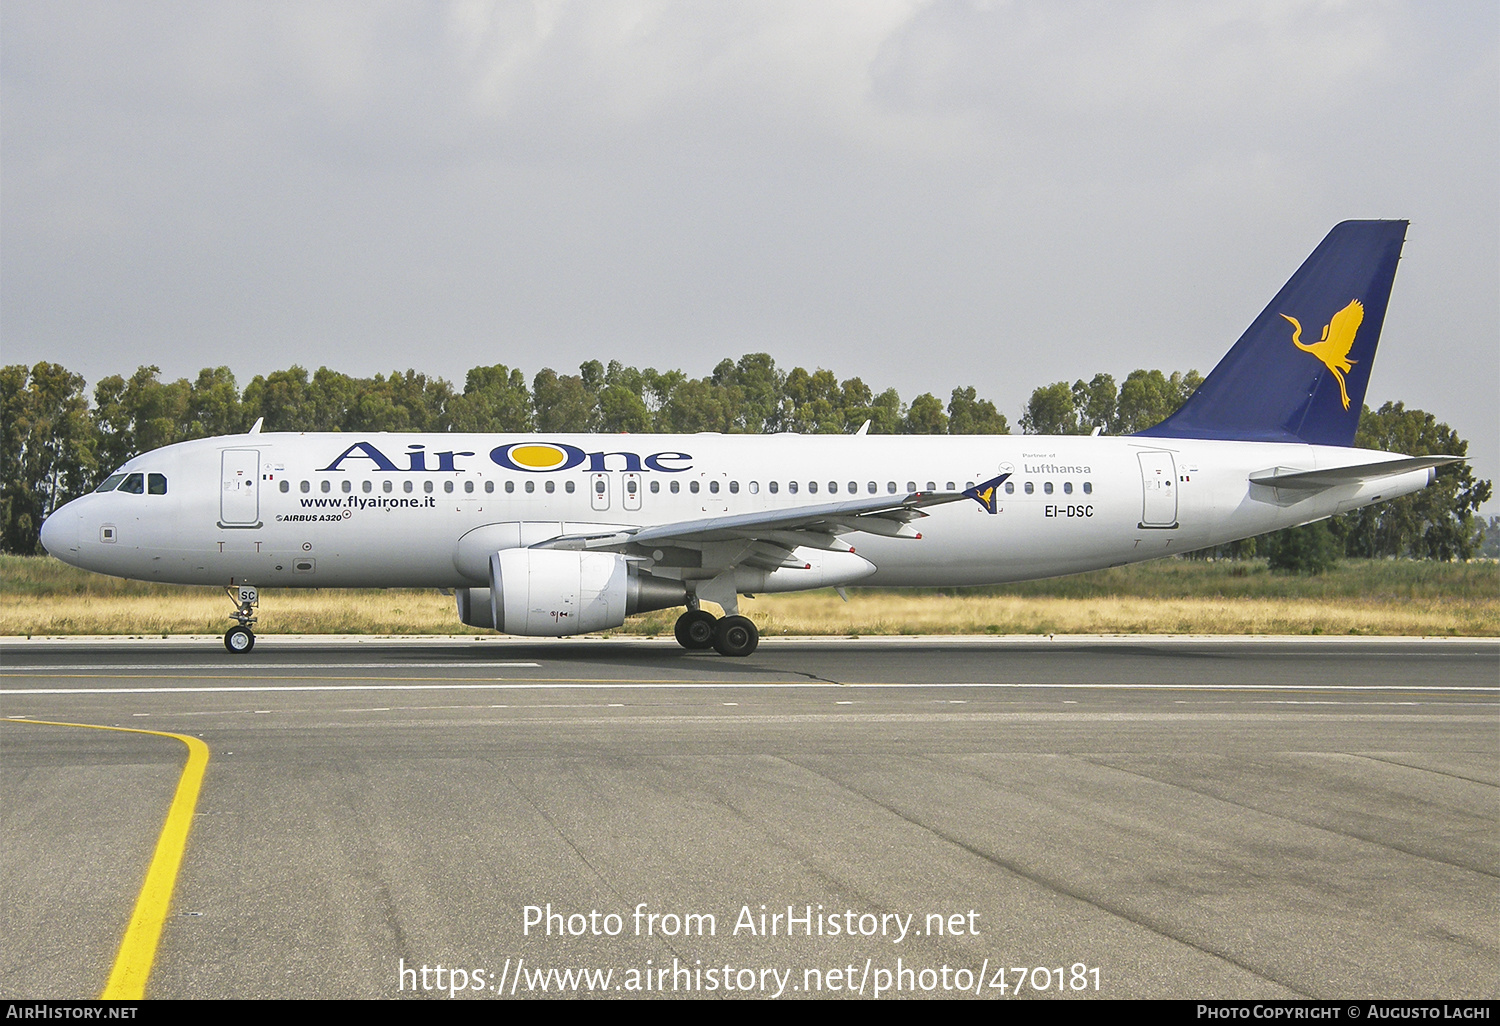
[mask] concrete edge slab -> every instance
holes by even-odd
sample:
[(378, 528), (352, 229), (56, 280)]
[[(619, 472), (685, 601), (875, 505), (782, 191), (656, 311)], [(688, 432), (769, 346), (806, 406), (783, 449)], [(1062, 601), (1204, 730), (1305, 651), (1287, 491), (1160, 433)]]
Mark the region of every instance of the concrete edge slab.
[[(965, 635), (901, 635), (762, 636), (761, 645), (787, 647), (859, 644), (877, 646), (942, 645), (984, 645), (1005, 646), (1046, 644), (1089, 645), (1213, 644), (1250, 645), (1462, 645), (1500, 648), (1500, 637), (1464, 636), (1279, 635), (1069, 634), (1038, 634), (1004, 635), (973, 634)], [(539, 638), (496, 635), (294, 635), (259, 634), (256, 645), (283, 648), (359, 647), (372, 645), (449, 646), (460, 643), (491, 647), (524, 646), (636, 645), (653, 646), (677, 644), (670, 636), (580, 635), (562, 638)], [(39, 636), (0, 636), (0, 647), (36, 647), (77, 648), (103, 644), (115, 646), (222, 646), (220, 635), (93, 635)]]

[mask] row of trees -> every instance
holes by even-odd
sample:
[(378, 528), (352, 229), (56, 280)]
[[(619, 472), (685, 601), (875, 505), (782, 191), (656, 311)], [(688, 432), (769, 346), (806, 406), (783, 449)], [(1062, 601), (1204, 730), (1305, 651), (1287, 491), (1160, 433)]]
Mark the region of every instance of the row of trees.
[[(0, 549), (16, 553), (35, 553), (41, 521), (58, 505), (87, 491), (128, 457), (175, 441), (243, 432), (261, 418), (267, 431), (675, 432), (850, 433), (868, 422), (871, 434), (1009, 434), (1007, 418), (970, 386), (954, 387), (946, 404), (931, 392), (904, 402), (894, 387), (877, 393), (857, 376), (841, 381), (831, 370), (780, 369), (767, 353), (723, 360), (707, 378), (589, 360), (572, 376), (545, 367), (528, 382), (521, 370), (497, 365), (469, 370), (461, 393), (446, 380), (411, 371), (358, 379), (324, 367), (311, 374), (299, 366), (256, 377), (241, 391), (228, 367), (206, 368), (193, 380), (162, 381), (154, 365), (102, 379), (89, 398), (83, 378), (51, 362), (0, 367)], [(1473, 512), (1490, 497), (1490, 487), (1463, 464), (1442, 469), (1436, 487), (1395, 502), (1358, 510), (1333, 522), (1337, 545), (1350, 556), (1465, 558), (1475, 553), (1481, 534)], [(1023, 432), (1040, 434), (1130, 433), (1154, 425), (1172, 413), (1201, 382), (1200, 374), (1136, 370), (1119, 387), (1109, 374), (1035, 388), (1019, 423)], [(1414, 454), (1464, 454), (1468, 444), (1430, 414), (1391, 403), (1363, 415), (1356, 445)]]

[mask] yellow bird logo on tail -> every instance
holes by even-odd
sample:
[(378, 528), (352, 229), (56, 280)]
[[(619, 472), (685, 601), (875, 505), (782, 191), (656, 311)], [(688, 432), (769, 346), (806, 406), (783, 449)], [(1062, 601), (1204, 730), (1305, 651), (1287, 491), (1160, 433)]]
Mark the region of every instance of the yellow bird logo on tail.
[(1350, 360), (1348, 355), (1351, 350), (1364, 316), (1364, 308), (1358, 299), (1354, 299), (1344, 308), (1333, 315), (1329, 324), (1324, 327), (1321, 340), (1311, 346), (1300, 342), (1302, 327), (1297, 319), (1285, 314), (1280, 315), (1294, 326), (1292, 341), (1296, 347), (1315, 356), (1333, 373), (1339, 384), (1344, 409), (1348, 410), (1350, 403), (1345, 384), (1344, 374), (1350, 371), (1356, 361)]

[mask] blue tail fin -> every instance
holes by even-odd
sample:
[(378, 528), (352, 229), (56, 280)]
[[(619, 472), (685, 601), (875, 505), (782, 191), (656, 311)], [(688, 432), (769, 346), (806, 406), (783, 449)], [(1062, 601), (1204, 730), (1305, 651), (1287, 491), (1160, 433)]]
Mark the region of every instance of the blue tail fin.
[(1338, 446), (1352, 445), (1408, 222), (1402, 221), (1347, 221), (1336, 225), (1183, 406), (1163, 422), (1137, 434), (1151, 437), (1291, 441)]

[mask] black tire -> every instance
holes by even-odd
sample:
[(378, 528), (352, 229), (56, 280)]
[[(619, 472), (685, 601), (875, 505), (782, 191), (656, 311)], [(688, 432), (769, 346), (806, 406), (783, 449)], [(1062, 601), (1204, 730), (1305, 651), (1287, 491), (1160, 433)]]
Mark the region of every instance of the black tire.
[(677, 642), (687, 650), (706, 650), (714, 645), (715, 629), (719, 619), (706, 610), (687, 610), (677, 620), (674, 631)]
[(753, 622), (744, 616), (735, 615), (722, 618), (716, 623), (713, 635), (712, 645), (722, 656), (748, 656), (757, 649), (759, 638), (758, 630)]
[(249, 652), (254, 648), (255, 638), (253, 632), (246, 626), (236, 626), (229, 629), (224, 636), (224, 643), (227, 650), (233, 654), (244, 654)]

